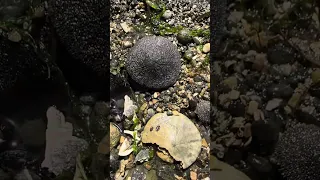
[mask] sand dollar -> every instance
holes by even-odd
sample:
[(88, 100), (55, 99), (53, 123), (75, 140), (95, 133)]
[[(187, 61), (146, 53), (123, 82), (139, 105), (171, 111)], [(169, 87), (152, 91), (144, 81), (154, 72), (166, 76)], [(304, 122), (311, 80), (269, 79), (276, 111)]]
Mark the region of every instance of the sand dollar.
[(199, 131), (192, 121), (182, 114), (180, 113), (176, 113), (170, 117), (165, 113), (158, 113), (151, 118), (146, 125), (142, 133), (142, 143), (148, 143), (157, 144), (160, 148), (165, 148), (173, 158), (177, 161), (181, 161), (183, 169), (185, 169), (191, 165), (197, 158), (200, 153), (201, 149), (201, 136)]

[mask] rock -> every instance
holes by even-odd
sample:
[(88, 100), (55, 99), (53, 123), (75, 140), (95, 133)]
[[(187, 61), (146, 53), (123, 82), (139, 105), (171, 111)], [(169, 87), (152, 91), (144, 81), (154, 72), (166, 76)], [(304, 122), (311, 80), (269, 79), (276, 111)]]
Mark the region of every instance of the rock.
[(295, 54), (293, 49), (281, 43), (279, 43), (269, 48), (268, 49), (267, 55), (268, 61), (272, 64), (284, 64), (292, 62), (295, 58)]
[(211, 156), (210, 159), (210, 179), (219, 180), (234, 180), (251, 180), (249, 177), (242, 172), (238, 170), (232, 166), (222, 161), (218, 160), (215, 156)]
[(172, 166), (167, 165), (163, 165), (157, 168), (158, 171), (157, 172), (158, 177), (159, 177), (166, 180), (175, 180), (175, 176), (174, 175), (175, 173), (173, 168), (172, 167)]
[(139, 165), (137, 166), (133, 169), (132, 177), (131, 175), (131, 180), (139, 180), (146, 179), (147, 175), (147, 171), (148, 172), (146, 168), (143, 167), (145, 166)]
[(84, 95), (86, 96), (81, 96), (80, 99), (81, 102), (86, 105), (90, 105), (91, 106), (95, 104), (96, 98), (94, 96), (88, 95)]
[(258, 172), (262, 175), (268, 175), (269, 172), (270, 174), (272, 170), (272, 166), (271, 164), (268, 160), (263, 157), (258, 156), (254, 154), (253, 155), (249, 155), (247, 159), (248, 164), (250, 165)]
[(210, 51), (210, 43), (206, 43), (203, 47), (203, 50), (201, 50), (205, 53), (211, 52)]
[(142, 149), (144, 150), (140, 150), (138, 154), (136, 156), (134, 162), (136, 163), (138, 162), (143, 163), (144, 161), (148, 161), (150, 157), (150, 153), (149, 149)]
[(169, 19), (173, 16), (173, 12), (169, 10), (166, 10), (163, 15), (163, 16), (165, 19)]
[(8, 34), (8, 39), (13, 42), (17, 42), (21, 41), (22, 37), (21, 37), (20, 33), (16, 32), (18, 31), (13, 31), (9, 33)]
[(294, 91), (291, 87), (290, 85), (284, 84), (280, 83), (282, 84), (274, 84), (270, 86), (267, 90), (268, 96), (270, 96), (272, 98), (280, 98), (287, 99), (291, 97), (293, 95)]
[(281, 104), (283, 100), (281, 99), (275, 98), (269, 101), (268, 102), (265, 109), (268, 111), (271, 111), (279, 107)]
[(313, 71), (311, 75), (312, 80), (315, 85), (317, 83), (320, 82), (320, 70), (315, 70), (317, 71)]
[(149, 171), (148, 171), (147, 175), (146, 180), (158, 180), (157, 174), (156, 170), (151, 170)]
[(94, 107), (95, 114), (99, 116), (105, 116), (109, 115), (109, 107), (107, 103), (102, 101), (101, 102), (97, 102)]
[(259, 106), (259, 103), (255, 101), (250, 101), (248, 107), (247, 113), (250, 115), (254, 115), (252, 114), (257, 111)]
[(240, 92), (236, 90), (231, 90), (228, 94), (228, 98), (232, 100), (237, 100), (240, 96)]
[(148, 36), (139, 40), (131, 50), (129, 54), (126, 63), (126, 69), (131, 78), (138, 84), (145, 87), (153, 89), (159, 89), (166, 88), (173, 85), (179, 77), (181, 66), (180, 55), (178, 51), (176, 46), (171, 43), (168, 39), (162, 37), (152, 36)]
[(24, 123), (20, 128), (20, 134), (25, 145), (33, 147), (41, 147), (45, 144), (46, 130), (46, 126), (45, 122), (41, 119), (36, 119), (38, 120), (31, 120)]
[(235, 11), (231, 12), (228, 18), (228, 21), (232, 21), (231, 22), (236, 24), (236, 23), (240, 22), (240, 21), (243, 17), (244, 16), (244, 12), (238, 11)]
[(244, 117), (246, 112), (246, 108), (244, 104), (241, 101), (237, 100), (238, 101), (233, 101), (229, 104), (228, 109), (228, 111), (232, 116), (237, 117)]
[(0, 179), (3, 180), (11, 180), (12, 179), (9, 174), (8, 174), (0, 168)]
[(234, 76), (230, 76), (232, 77), (229, 77), (225, 79), (224, 79), (222, 83), (226, 85), (231, 89), (233, 89), (237, 87), (238, 85), (238, 81), (236, 77)]
[(127, 33), (131, 31), (131, 27), (129, 27), (129, 25), (125, 22), (124, 22), (120, 24), (121, 28)]
[(132, 117), (134, 114), (137, 108), (138, 108), (130, 98), (130, 97), (126, 95), (124, 98), (125, 99), (124, 104), (124, 110), (123, 114), (127, 117)]
[(33, 180), (41, 180), (41, 178), (37, 175), (31, 171), (27, 169), (23, 169), (22, 171), (15, 175), (14, 180), (28, 180), (32, 179)]
[(111, 149), (116, 146), (119, 142), (120, 138), (120, 132), (118, 128), (112, 123), (110, 123), (110, 149)]
[(184, 29), (180, 31), (177, 36), (177, 39), (180, 43), (185, 45), (192, 42), (193, 38), (192, 39), (191, 33), (188, 29)]
[(257, 149), (255, 150), (261, 154), (269, 154), (274, 148), (274, 147), (278, 140), (279, 135), (279, 131), (280, 131), (277, 126), (273, 123), (272, 122), (259, 120), (260, 121), (254, 121), (252, 124), (251, 128), (252, 140), (252, 146)]
[(156, 154), (160, 159), (168, 163), (172, 163), (171, 164), (175, 161), (174, 160), (167, 152), (163, 151), (157, 151)]
[(116, 149), (112, 149), (110, 153), (110, 170), (113, 171), (117, 171), (120, 165), (119, 155), (118, 154), (118, 150)]
[(12, 20), (17, 18), (21, 16), (26, 13), (27, 10), (30, 5), (30, 2), (28, 1), (20, 1), (9, 0), (5, 1), (2, 1), (0, 5), (1, 6), (0, 11), (0, 20), (3, 21)]
[(198, 116), (201, 122), (204, 123), (210, 123), (210, 110), (211, 106), (209, 101), (201, 100), (197, 105), (195, 112)]

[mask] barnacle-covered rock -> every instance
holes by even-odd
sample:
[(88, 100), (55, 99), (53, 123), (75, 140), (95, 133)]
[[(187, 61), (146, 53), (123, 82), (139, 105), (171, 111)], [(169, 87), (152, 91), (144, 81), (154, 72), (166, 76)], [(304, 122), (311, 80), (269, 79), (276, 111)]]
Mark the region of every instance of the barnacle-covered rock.
[(50, 0), (48, 4), (48, 13), (54, 28), (57, 33), (59, 42), (61, 42), (72, 58), (63, 58), (60, 63), (63, 71), (65, 70), (67, 78), (74, 80), (78, 80), (78, 83), (88, 83), (93, 86), (97, 84), (102, 87), (110, 85), (106, 82), (109, 77), (109, 64), (107, 48), (109, 45), (108, 14), (108, 1), (92, 0)]
[(319, 143), (320, 135), (320, 128), (314, 125), (298, 124), (284, 132), (277, 145), (273, 156), (276, 160), (280, 168), (282, 175), (288, 180), (314, 180), (319, 179), (320, 175), (320, 141)]
[(160, 89), (168, 87), (172, 85), (176, 82), (178, 78), (180, 73), (181, 65), (180, 55), (178, 51), (176, 46), (170, 41), (164, 37), (152, 36), (148, 36), (139, 40), (131, 50), (128, 56), (126, 63), (126, 69), (131, 78), (138, 84), (147, 88), (154, 89)]

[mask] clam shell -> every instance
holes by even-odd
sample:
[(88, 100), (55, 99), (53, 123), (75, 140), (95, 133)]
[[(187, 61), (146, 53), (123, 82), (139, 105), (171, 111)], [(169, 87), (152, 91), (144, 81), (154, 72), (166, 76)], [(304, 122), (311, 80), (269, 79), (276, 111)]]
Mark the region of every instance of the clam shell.
[(173, 158), (177, 161), (181, 161), (183, 169), (185, 169), (191, 165), (196, 160), (200, 153), (201, 149), (201, 136), (199, 131), (192, 121), (182, 114), (180, 113), (176, 113), (170, 117), (165, 113), (158, 113), (151, 118), (146, 125), (142, 133), (142, 142), (156, 144), (162, 148), (165, 148)]

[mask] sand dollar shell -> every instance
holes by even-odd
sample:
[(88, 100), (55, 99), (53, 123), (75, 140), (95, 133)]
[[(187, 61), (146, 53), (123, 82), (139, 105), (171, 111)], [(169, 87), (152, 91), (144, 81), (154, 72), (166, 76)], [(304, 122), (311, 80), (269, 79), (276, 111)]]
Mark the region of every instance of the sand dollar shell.
[(165, 148), (176, 161), (181, 161), (183, 169), (185, 169), (191, 165), (197, 158), (200, 153), (201, 149), (201, 136), (199, 131), (192, 121), (182, 114), (180, 113), (176, 113), (170, 117), (165, 113), (158, 113), (151, 118), (146, 125), (142, 133), (142, 143), (151, 143), (156, 144), (162, 148)]

